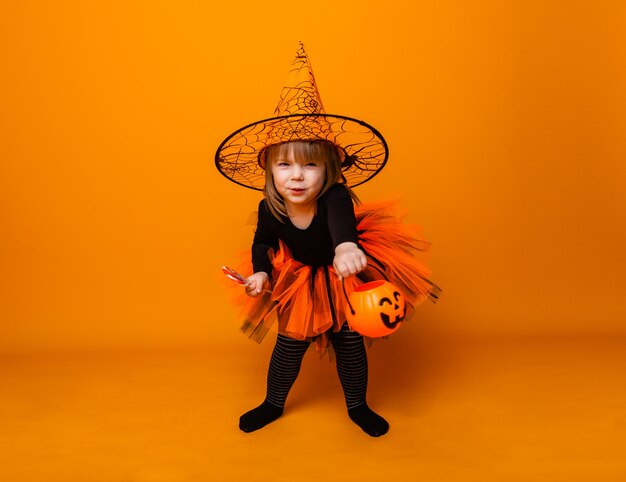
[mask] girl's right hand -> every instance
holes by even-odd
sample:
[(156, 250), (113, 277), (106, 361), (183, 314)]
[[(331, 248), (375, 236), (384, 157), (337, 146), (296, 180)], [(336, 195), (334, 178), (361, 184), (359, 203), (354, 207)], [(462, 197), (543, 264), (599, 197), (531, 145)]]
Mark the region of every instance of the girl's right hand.
[(269, 289), (269, 275), (265, 272), (257, 272), (247, 278), (248, 283), (245, 287), (246, 294), (251, 297), (255, 297), (262, 293), (264, 290)]

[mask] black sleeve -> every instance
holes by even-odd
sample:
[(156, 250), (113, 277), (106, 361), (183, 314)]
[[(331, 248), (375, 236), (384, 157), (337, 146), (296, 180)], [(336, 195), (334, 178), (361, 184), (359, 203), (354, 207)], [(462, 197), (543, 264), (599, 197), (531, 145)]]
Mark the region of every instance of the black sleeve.
[(265, 202), (263, 199), (259, 204), (257, 224), (254, 238), (252, 246), (252, 262), (254, 272), (265, 271), (271, 278), (272, 266), (268, 254), (270, 248), (276, 250), (278, 247), (278, 238), (276, 234), (271, 228), (271, 214), (265, 206)]
[(353, 201), (348, 191), (344, 185), (340, 184), (336, 184), (325, 193), (325, 201), (327, 205), (327, 213), (329, 229), (333, 243), (333, 249), (343, 242), (351, 242), (358, 243), (358, 236)]

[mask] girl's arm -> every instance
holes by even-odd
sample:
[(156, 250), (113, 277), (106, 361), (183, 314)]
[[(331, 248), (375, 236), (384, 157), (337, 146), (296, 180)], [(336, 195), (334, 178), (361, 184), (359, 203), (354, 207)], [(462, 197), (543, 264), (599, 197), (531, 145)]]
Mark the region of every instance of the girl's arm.
[(248, 283), (245, 288), (246, 293), (250, 296), (255, 297), (270, 288), (270, 278), (269, 273), (272, 273), (272, 265), (268, 253), (270, 249), (278, 249), (278, 239), (275, 233), (271, 228), (271, 220), (267, 217), (272, 215), (267, 210), (263, 199), (259, 204), (257, 223), (256, 229), (251, 251), (254, 274), (247, 278)]
[(348, 191), (344, 186), (339, 184), (332, 187), (327, 193), (326, 198), (329, 228), (335, 250), (335, 255), (333, 261), (333, 266), (338, 275), (344, 279), (365, 269), (367, 262), (365, 255), (358, 245), (358, 236), (353, 201)]
[(257, 223), (251, 250), (253, 269), (255, 273), (264, 272), (269, 275), (272, 271), (272, 265), (268, 253), (269, 249), (278, 250), (278, 239), (275, 232), (272, 228), (272, 224), (271, 215), (265, 206), (264, 199), (259, 203)]

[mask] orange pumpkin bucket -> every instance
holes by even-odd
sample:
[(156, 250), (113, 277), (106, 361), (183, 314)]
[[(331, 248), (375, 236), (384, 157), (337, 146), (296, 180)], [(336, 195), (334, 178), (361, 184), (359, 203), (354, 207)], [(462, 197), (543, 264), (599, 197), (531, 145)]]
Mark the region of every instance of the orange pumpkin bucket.
[(371, 338), (376, 338), (389, 335), (398, 330), (406, 315), (406, 303), (403, 295), (392, 283), (382, 280), (376, 280), (357, 287), (348, 297), (344, 287), (344, 291), (350, 310), (346, 313), (349, 326), (354, 331)]

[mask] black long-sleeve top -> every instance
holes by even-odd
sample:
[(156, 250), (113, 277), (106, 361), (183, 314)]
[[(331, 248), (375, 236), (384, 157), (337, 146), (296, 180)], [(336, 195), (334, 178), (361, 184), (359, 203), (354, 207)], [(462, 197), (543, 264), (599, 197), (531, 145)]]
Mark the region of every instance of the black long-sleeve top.
[(263, 271), (271, 275), (272, 267), (268, 254), (268, 249), (277, 249), (279, 238), (283, 241), (289, 249), (294, 259), (308, 265), (316, 267), (332, 265), (334, 254), (334, 249), (343, 242), (351, 242), (358, 243), (358, 238), (353, 203), (349, 193), (345, 186), (341, 184), (335, 184), (318, 199), (317, 211), (310, 225), (305, 229), (296, 228), (287, 217), (283, 218), (282, 222), (275, 218), (267, 208), (265, 199), (259, 203), (257, 226), (252, 246), (252, 259), (254, 272)]

